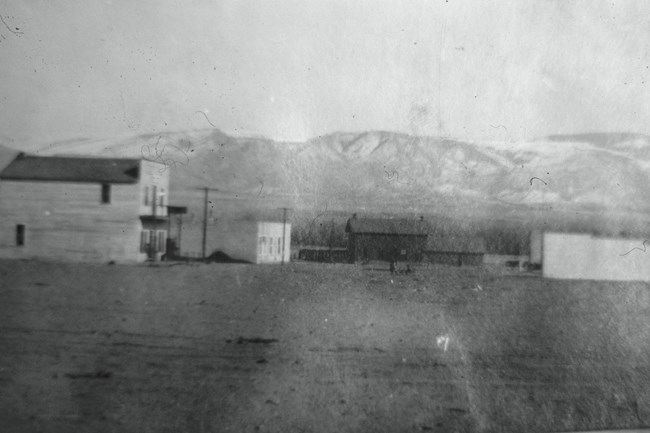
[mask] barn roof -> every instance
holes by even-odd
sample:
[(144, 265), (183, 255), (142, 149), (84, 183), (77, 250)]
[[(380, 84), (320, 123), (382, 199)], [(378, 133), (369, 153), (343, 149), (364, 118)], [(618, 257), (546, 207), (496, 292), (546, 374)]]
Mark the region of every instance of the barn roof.
[(482, 254), (486, 252), (485, 239), (478, 237), (474, 237), (456, 234), (436, 233), (431, 233), (428, 238), (425, 251), (434, 252), (459, 253), (467, 253)]
[(0, 173), (0, 179), (5, 180), (44, 181), (113, 183), (137, 183), (139, 178), (140, 160), (134, 159), (98, 158), (74, 157), (47, 157), (26, 155), (21, 153)]
[(347, 221), (346, 232), (350, 233), (365, 234), (382, 234), (426, 236), (431, 230), (429, 223), (423, 220), (401, 219), (364, 218), (363, 218), (352, 218)]

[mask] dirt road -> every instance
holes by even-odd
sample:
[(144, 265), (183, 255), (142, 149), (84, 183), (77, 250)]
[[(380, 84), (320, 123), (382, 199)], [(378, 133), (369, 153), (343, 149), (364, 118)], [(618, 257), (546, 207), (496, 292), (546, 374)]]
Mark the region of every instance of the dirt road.
[(650, 286), (640, 283), (625, 284), (551, 281), (532, 275), (487, 268), (419, 267), (413, 275), (391, 276), (386, 267), (295, 263), (284, 266), (225, 265), (121, 266), (0, 261), (0, 421), (4, 431), (23, 432), (290, 432), (551, 431), (638, 427), (650, 424)]

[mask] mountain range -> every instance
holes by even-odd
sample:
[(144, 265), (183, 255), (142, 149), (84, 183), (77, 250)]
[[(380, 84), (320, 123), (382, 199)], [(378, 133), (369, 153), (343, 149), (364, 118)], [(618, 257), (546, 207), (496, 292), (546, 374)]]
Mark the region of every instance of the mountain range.
[[(387, 131), (352, 133), (337, 132), (302, 142), (277, 142), (261, 137), (232, 137), (217, 129), (209, 129), (144, 135), (104, 140), (71, 140), (29, 150), (40, 155), (93, 155), (111, 157), (141, 157), (163, 163), (171, 172), (170, 204), (189, 205), (191, 214), (202, 215), (203, 187), (210, 187), (211, 216), (219, 217), (225, 214), (248, 212), (277, 213), (278, 207), (288, 207), (303, 215), (364, 213), (402, 215), (437, 215), (462, 221), (489, 220), (531, 221), (537, 224), (565, 221), (601, 221), (601, 225), (623, 226), (627, 230), (638, 231), (644, 228), (650, 214), (650, 137), (638, 134), (611, 134), (599, 133), (550, 136), (528, 141), (510, 142), (476, 142), (437, 137), (423, 137)], [(7, 162), (17, 149), (0, 148), (0, 165)]]

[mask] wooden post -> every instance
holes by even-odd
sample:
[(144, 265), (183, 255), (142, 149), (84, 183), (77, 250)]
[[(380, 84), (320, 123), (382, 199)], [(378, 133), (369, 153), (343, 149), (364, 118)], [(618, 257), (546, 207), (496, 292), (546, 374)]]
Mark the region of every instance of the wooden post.
[(178, 217), (178, 256), (182, 256), (181, 246), (182, 240), (182, 214), (179, 214)]
[(283, 207), (282, 206), (283, 214), (283, 223), (282, 244), (282, 251), (281, 264), (284, 265), (285, 263), (286, 240), (286, 226), (287, 212), (289, 208)]
[(152, 212), (153, 219), (152, 224), (154, 228), (153, 230), (150, 230), (150, 243), (149, 241), (150, 249), (149, 247), (150, 253), (150, 259), (155, 262), (155, 246), (154, 242), (156, 238), (156, 229), (155, 231), (156, 223), (156, 207), (157, 199), (156, 201), (157, 193), (156, 187), (154, 184), (153, 189)]
[(202, 245), (202, 258), (205, 259), (207, 252), (206, 250), (207, 246), (207, 225), (208, 209), (207, 211), (208, 203), (208, 195), (209, 191), (220, 191), (216, 188), (202, 187), (204, 188), (197, 188), (204, 191), (204, 209), (203, 222)]
[(170, 257), (174, 255), (174, 252), (168, 250), (168, 245), (170, 245), (171, 241), (170, 242), (171, 236), (171, 218), (168, 210), (167, 215), (167, 223), (168, 221), (167, 228), (167, 235), (165, 241), (165, 254), (166, 260), (170, 261)]
[(203, 225), (202, 248), (202, 258), (205, 259), (206, 257), (206, 251), (207, 231), (207, 218), (208, 210), (207, 212), (208, 200), (208, 190), (209, 190), (206, 186), (204, 189), (204, 210)]

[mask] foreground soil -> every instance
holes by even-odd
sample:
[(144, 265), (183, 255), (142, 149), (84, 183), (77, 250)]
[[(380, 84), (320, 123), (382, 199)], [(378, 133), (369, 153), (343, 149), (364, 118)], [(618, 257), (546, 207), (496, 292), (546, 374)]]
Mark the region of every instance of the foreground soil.
[(279, 267), (231, 264), (138, 266), (62, 264), (0, 260), (0, 430), (16, 432), (439, 432), (554, 431), (636, 428), (650, 425), (650, 286), (643, 283), (609, 283), (544, 280), (537, 275), (492, 268), (417, 267), (414, 274), (391, 276), (385, 264), (362, 266), (294, 263)]

